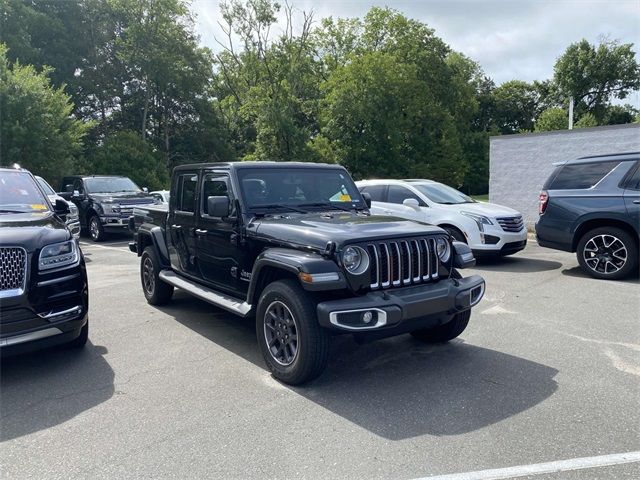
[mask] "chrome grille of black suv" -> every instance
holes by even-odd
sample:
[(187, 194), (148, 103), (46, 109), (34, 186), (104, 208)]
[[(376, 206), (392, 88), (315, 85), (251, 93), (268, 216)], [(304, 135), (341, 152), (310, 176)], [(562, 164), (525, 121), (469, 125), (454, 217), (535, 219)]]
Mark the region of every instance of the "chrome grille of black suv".
[(524, 228), (523, 216), (515, 216), (511, 217), (501, 217), (496, 219), (504, 231), (509, 232), (521, 232)]
[(26, 266), (26, 253), (24, 249), (19, 247), (2, 247), (0, 250), (0, 291), (17, 290), (23, 291), (25, 286)]
[(438, 276), (439, 261), (436, 255), (436, 238), (417, 238), (411, 239), (371, 243), (366, 246), (370, 259), (370, 267), (372, 282), (370, 286), (372, 290), (423, 283), (436, 280)]

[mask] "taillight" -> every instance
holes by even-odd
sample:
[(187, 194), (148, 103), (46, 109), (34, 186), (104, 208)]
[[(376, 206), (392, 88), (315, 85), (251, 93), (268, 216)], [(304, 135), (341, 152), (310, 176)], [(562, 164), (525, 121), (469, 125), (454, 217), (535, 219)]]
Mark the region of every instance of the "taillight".
[(547, 192), (543, 190), (543, 191), (540, 192), (539, 199), (539, 213), (540, 215), (544, 214), (547, 207), (549, 197), (548, 196)]

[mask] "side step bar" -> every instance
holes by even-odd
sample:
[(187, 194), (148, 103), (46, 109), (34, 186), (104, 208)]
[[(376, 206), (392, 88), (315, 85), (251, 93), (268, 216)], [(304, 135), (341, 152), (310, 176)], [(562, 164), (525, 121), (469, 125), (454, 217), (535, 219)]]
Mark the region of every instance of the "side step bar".
[(169, 270), (162, 270), (159, 274), (159, 278), (163, 281), (187, 292), (205, 301), (230, 312), (241, 316), (246, 317), (252, 309), (251, 305), (236, 298), (223, 294), (184, 278)]

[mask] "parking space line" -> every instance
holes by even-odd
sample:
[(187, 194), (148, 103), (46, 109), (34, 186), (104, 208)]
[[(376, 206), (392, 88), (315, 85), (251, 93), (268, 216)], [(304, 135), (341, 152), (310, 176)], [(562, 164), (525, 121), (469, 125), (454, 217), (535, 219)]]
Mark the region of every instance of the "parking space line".
[(472, 472), (448, 474), (444, 475), (425, 477), (415, 480), (492, 480), (509, 479), (522, 477), (592, 468), (609, 466), (640, 462), (640, 451), (570, 459), (565, 460), (495, 469), (484, 470)]
[(89, 247), (93, 248), (94, 247), (109, 250), (124, 251), (128, 252), (129, 250), (128, 248), (122, 247), (115, 247), (111, 246), (94, 244), (92, 243), (80, 242), (81, 247)]

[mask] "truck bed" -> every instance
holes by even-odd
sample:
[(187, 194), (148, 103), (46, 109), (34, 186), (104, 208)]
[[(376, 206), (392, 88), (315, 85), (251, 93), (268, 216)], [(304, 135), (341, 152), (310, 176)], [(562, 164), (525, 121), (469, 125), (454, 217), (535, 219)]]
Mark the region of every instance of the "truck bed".
[(135, 207), (133, 210), (133, 214), (135, 222), (135, 226), (136, 230), (144, 223), (156, 225), (164, 228), (165, 226), (168, 213), (168, 205), (164, 204), (159, 205), (152, 205)]

